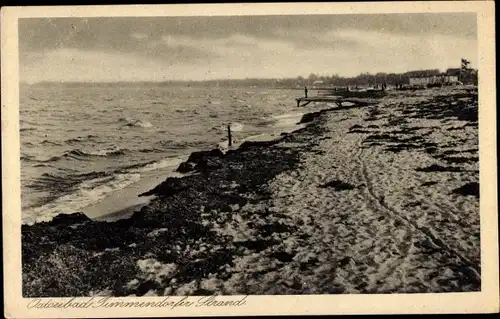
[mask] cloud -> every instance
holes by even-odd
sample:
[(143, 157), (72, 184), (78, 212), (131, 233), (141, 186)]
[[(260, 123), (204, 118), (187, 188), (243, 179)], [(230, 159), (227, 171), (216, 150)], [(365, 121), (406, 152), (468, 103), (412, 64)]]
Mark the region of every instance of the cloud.
[(282, 29), (277, 29), (273, 32), (274, 38), (279, 38), (285, 40), (291, 44), (294, 48), (301, 49), (328, 48), (326, 49), (351, 48), (355, 47), (360, 44), (357, 39), (350, 39), (338, 37), (334, 30), (326, 30), (323, 32), (317, 32), (302, 30), (292, 30), (281, 28)]
[(133, 55), (115, 54), (103, 52), (74, 49), (56, 49), (35, 58), (28, 56), (27, 60), (36, 60), (37, 64), (31, 63), (21, 64), (21, 78), (33, 82), (42, 80), (57, 81), (90, 81), (94, 80), (101, 81), (111, 81), (122, 78), (134, 78), (138, 80), (146, 80), (144, 75), (148, 74), (147, 78), (153, 76), (157, 70), (156, 65), (147, 59), (139, 59)]
[(423, 68), (445, 68), (458, 65), (462, 56), (474, 62), (477, 60), (477, 42), (474, 15), (428, 15), (338, 15), (324, 16), (208, 17), (130, 18), (52, 19), (22, 19), (19, 26), (21, 79), (28, 81), (51, 80), (84, 81), (139, 81), (173, 79), (190, 79), (264, 77), (285, 77), (306, 76), (312, 73), (327, 75), (335, 73), (350, 76), (365, 72), (398, 72)]
[(129, 46), (133, 44), (133, 40), (139, 40), (146, 36), (150, 39), (159, 39), (162, 35), (185, 36), (198, 39), (209, 38), (213, 39), (224, 38), (232, 34), (239, 34), (273, 39), (279, 37), (292, 40), (296, 39), (302, 41), (305, 37), (313, 38), (324, 33), (341, 29), (353, 29), (363, 31), (378, 31), (390, 34), (401, 35), (436, 34), (468, 38), (477, 38), (476, 13), (424, 13), (422, 14), (361, 14), (266, 16), (186, 17), (121, 17), (107, 18), (103, 17), (93, 18), (32, 18), (19, 20), (19, 30), (20, 46), (24, 49), (33, 51), (47, 49), (53, 49), (60, 46), (82, 49), (103, 49), (104, 47)]

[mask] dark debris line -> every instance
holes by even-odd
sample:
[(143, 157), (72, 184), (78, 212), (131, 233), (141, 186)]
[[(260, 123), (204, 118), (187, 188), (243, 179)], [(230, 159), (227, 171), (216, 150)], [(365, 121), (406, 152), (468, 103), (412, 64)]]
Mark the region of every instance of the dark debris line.
[[(410, 119), (431, 119), (440, 120), (444, 123), (450, 120), (466, 121), (465, 126), (478, 127), (478, 95), (471, 93), (458, 93), (450, 95), (436, 96), (432, 100), (414, 105), (406, 105), (402, 111), (402, 116), (393, 116), (388, 118), (388, 122), (385, 126), (389, 128), (398, 127), (398, 129), (381, 132), (373, 125), (364, 126), (358, 125), (351, 127), (348, 133), (353, 134), (367, 134), (363, 141), (364, 148), (376, 146), (385, 146), (386, 151), (398, 153), (404, 150), (411, 151), (422, 151), (447, 164), (433, 164), (429, 166), (415, 169), (421, 172), (463, 172), (468, 170), (459, 164), (478, 164), (478, 149), (458, 151), (441, 150), (442, 145), (430, 141), (425, 137), (430, 134), (421, 132), (426, 127), (407, 127)], [(479, 197), (478, 190), (478, 183), (471, 183), (454, 190), (453, 193), (466, 196), (471, 195)], [(378, 120), (384, 118), (383, 112), (377, 107), (373, 107), (365, 120), (369, 121)], [(464, 129), (464, 127), (452, 127), (446, 129), (450, 131)], [(449, 145), (454, 146), (459, 144)], [(433, 184), (423, 185), (428, 186)]]

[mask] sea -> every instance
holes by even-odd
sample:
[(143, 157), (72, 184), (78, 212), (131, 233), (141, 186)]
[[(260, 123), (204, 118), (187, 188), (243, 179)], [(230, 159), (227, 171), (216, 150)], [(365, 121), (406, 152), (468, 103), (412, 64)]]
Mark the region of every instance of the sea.
[[(154, 85), (139, 83), (89, 84), (45, 83), (41, 84), (24, 84), (20, 86), (21, 194), (23, 223), (29, 224), (49, 220), (54, 216), (63, 213), (81, 212), (102, 215), (110, 214), (136, 202), (139, 193), (153, 187), (175, 171), (178, 166), (191, 152), (216, 148), (227, 149), (227, 124), (231, 127), (233, 142), (237, 144), (257, 136), (278, 134), (293, 129), (304, 113), (323, 108), (328, 105), (312, 103), (305, 108), (297, 108), (295, 99), (303, 94), (302, 90), (282, 89), (202, 87)], [(98, 205), (107, 200), (108, 205)]]

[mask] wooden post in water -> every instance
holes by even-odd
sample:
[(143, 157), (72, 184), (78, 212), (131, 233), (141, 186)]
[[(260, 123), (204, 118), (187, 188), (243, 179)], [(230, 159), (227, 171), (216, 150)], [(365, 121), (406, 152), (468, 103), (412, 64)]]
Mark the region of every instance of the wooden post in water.
[(227, 125), (228, 137), (228, 147), (231, 147), (232, 145), (232, 140), (231, 133), (230, 124)]

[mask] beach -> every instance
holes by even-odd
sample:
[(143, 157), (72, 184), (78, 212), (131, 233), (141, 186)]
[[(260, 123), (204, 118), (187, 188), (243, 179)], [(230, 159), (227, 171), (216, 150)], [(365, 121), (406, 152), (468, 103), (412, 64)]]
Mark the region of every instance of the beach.
[(333, 106), (301, 116), (300, 128), (272, 139), (251, 140), (224, 152), (216, 148), (191, 153), (177, 168), (177, 173), (152, 186), (151, 180), (145, 182), (150, 189), (125, 196), (132, 202), (147, 198), (141, 206), (111, 220), (93, 219), (83, 213), (61, 214), (48, 221), (22, 226), (23, 297), (207, 295), (386, 293), (417, 293), (479, 291), (481, 287), (479, 212), (478, 92), (465, 86), (417, 91), (391, 91), (384, 98), (364, 100), (340, 106)]

